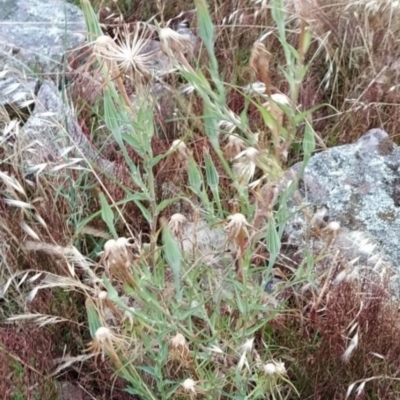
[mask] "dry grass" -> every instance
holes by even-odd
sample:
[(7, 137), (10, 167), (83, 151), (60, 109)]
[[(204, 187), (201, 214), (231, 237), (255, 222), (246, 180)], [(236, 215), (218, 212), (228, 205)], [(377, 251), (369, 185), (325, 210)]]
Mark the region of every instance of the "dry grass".
[[(269, 246), (270, 225), (261, 223), (277, 215), (279, 203), (271, 187), (270, 205), (259, 201), (257, 185), (244, 203), (234, 183), (250, 183), (259, 178), (274, 182), (289, 165), (303, 158), (302, 145), (306, 122), (311, 122), (317, 138), (317, 148), (351, 142), (371, 128), (382, 127), (396, 140), (399, 104), (397, 67), (400, 51), (397, 41), (399, 10), (369, 1), (369, 13), (362, 13), (364, 2), (353, 2), (353, 6), (321, 0), (296, 2), (288, 8), (287, 39), (309, 68), (295, 89), (281, 71), (287, 62), (272, 11), (261, 2), (224, 0), (210, 8), (216, 36), (215, 53), (227, 91), (226, 108), (214, 103), (223, 116), (219, 143), (230, 163), (221, 157), (207, 134), (203, 118), (208, 106), (206, 96), (187, 91), (185, 76), (197, 67), (212, 82), (211, 56), (204, 47), (195, 48), (191, 59), (176, 41), (167, 43), (176, 48), (168, 56), (182, 74), (171, 74), (163, 80), (168, 90), (154, 106), (155, 135), (149, 141), (147, 150), (127, 146), (127, 155), (114, 143), (102, 147), (109, 134), (103, 103), (107, 85), (114, 81), (132, 120), (138, 115), (129, 109), (132, 96), (139, 98), (152, 78), (139, 68), (122, 80), (117, 62), (104, 61), (109, 76), (93, 62), (96, 50), (83, 56), (71, 55), (69, 77), (76, 82), (68, 88), (82, 127), (95, 146), (101, 147), (103, 156), (117, 164), (114, 176), (88, 174), (71, 168), (52, 175), (25, 176), (20, 166), (22, 156), (6, 143), (3, 150), (8, 160), (1, 165), (0, 200), (1, 263), (2, 283), (10, 282), (2, 318), (19, 313), (61, 316), (59, 325), (44, 324), (46, 357), (38, 357), (38, 364), (32, 365), (11, 344), (26, 333), (17, 334), (13, 326), (0, 331), (0, 341), (14, 357), (19, 357), (46, 377), (54, 365), (48, 361), (67, 354), (78, 356), (92, 352), (99, 357), (68, 365), (61, 373), (85, 387), (93, 396), (121, 399), (132, 397), (119, 389), (129, 387), (132, 394), (144, 398), (264, 398), (340, 399), (349, 398), (396, 399), (400, 375), (398, 343), (400, 336), (397, 305), (388, 294), (387, 285), (361, 281), (332, 283), (341, 265), (332, 265), (333, 275), (328, 278), (309, 272), (305, 279), (292, 269), (304, 260), (293, 260), (289, 265), (271, 264), (287, 282), (274, 297), (264, 292), (258, 281), (275, 255)], [(125, 4), (99, 13), (104, 33), (120, 40), (140, 22), (156, 15), (161, 25), (185, 11), (169, 25), (175, 27), (185, 18), (194, 29), (199, 23), (192, 3), (153, 1), (130, 8)], [(260, 79), (275, 94), (285, 94), (297, 113), (319, 106), (311, 118), (291, 128), (278, 106), (275, 116), (290, 131), (283, 141), (283, 127), (269, 126), (259, 109), (267, 100), (258, 94), (246, 97), (243, 87)], [(198, 222), (201, 216), (227, 234), (231, 247), (225, 252), (214, 238), (198, 237), (193, 250), (182, 259), (179, 248), (184, 246), (182, 224)], [(135, 237), (137, 248), (121, 246), (103, 256), (99, 254), (114, 231), (116, 237)], [(137, 165), (151, 195), (139, 204), (131, 197), (142, 190), (130, 171), (129, 161)], [(196, 191), (192, 166), (196, 165), (207, 183), (202, 193)], [(243, 111), (247, 117), (240, 141), (234, 140), (235, 123)], [(172, 154), (169, 149), (178, 137), (186, 147)], [(255, 58), (253, 44), (261, 38), (266, 47), (256, 46), (265, 57)], [(308, 52), (302, 52), (309, 26), (312, 41)], [(147, 168), (145, 162), (166, 154), (154, 168)], [(27, 345), (27, 354), (37, 358), (39, 350)], [(36, 287), (42, 288), (29, 294), (35, 301), (26, 303), (26, 293)], [(240, 176), (233, 183), (227, 165)], [(181, 201), (168, 202), (173, 196), (182, 196)], [(175, 217), (178, 210), (186, 215), (184, 219)], [(168, 237), (167, 219), (174, 234)], [(171, 214), (180, 223), (172, 227)], [(119, 11), (125, 13), (125, 22), (121, 22)], [(214, 92), (218, 92), (218, 82), (213, 81)], [(108, 58), (115, 48), (107, 47)], [(143, 208), (151, 213), (149, 222)], [(107, 215), (114, 214), (111, 226)], [(156, 28), (150, 34), (158, 38)], [(144, 133), (147, 119), (142, 119)], [(119, 378), (109, 372), (112, 367)]]

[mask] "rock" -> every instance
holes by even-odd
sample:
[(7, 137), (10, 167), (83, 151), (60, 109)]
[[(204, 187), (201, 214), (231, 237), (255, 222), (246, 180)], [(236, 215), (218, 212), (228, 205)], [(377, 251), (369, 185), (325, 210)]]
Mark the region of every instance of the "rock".
[(10, 121), (13, 119), (25, 120), (28, 118), (34, 103), (34, 99), (40, 87), (40, 83), (38, 79), (19, 79), (13, 77), (0, 80), (0, 128), (3, 128), (4, 122)]
[(24, 69), (30, 72), (54, 72), (62, 70), (62, 60), (65, 52), (80, 45), (86, 40), (84, 19), (82, 11), (76, 6), (61, 0), (0, 0), (0, 72), (7, 65), (19, 70)]
[[(314, 253), (322, 250), (326, 244), (320, 238), (332, 236), (329, 251), (331, 255), (339, 253), (356, 268), (361, 269), (366, 267), (380, 273), (385, 267), (392, 267), (396, 270), (400, 262), (400, 248), (398, 244), (400, 235), (400, 148), (391, 141), (387, 133), (379, 129), (371, 129), (355, 143), (336, 147), (315, 155), (311, 159), (300, 182), (296, 195), (289, 205), (289, 212), (296, 214), (289, 221), (285, 230), (285, 237), (289, 245), (299, 249), (300, 259), (304, 256), (306, 249), (312, 249)], [(296, 164), (286, 176), (286, 183), (293, 172), (298, 173), (302, 165)], [(338, 228), (338, 226), (328, 226), (331, 221), (339, 222), (341, 229), (333, 231), (330, 227)]]
[(29, 155), (26, 159), (27, 166), (33, 166), (44, 163), (54, 163), (59, 164), (65, 162), (61, 154), (69, 147), (73, 146), (74, 150), (68, 153), (68, 157), (73, 157), (85, 158), (89, 161), (98, 163), (100, 167), (109, 172), (113, 172), (113, 163), (107, 161), (100, 158), (96, 150), (82, 131), (75, 118), (71, 109), (63, 100), (60, 93), (53, 82), (49, 81), (44, 81), (40, 88), (35, 101), (35, 106), (33, 111), (20, 133), (20, 139), (22, 143)]
[(58, 392), (58, 396), (59, 400), (84, 400), (88, 398), (83, 390), (77, 385), (71, 382), (67, 381), (57, 382)]

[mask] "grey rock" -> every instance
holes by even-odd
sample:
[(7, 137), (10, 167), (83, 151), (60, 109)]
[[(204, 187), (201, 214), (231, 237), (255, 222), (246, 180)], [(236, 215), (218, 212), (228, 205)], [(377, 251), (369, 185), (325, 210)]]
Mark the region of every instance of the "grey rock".
[(34, 98), (38, 91), (40, 84), (38, 79), (21, 80), (14, 77), (10, 77), (2, 80), (0, 80), (0, 107), (9, 107), (14, 106), (20, 108), (26, 107), (27, 103), (34, 102)]
[(14, 77), (4, 79), (0, 79), (0, 130), (2, 130), (9, 121), (16, 119), (24, 121), (28, 118), (35, 101), (34, 99), (40, 87), (40, 81), (37, 79), (18, 79)]
[[(371, 129), (355, 143), (336, 147), (315, 155), (311, 159), (299, 184), (298, 189), (289, 205), (289, 211), (295, 215), (289, 220), (285, 230), (285, 236), (289, 244), (299, 249), (299, 254), (304, 255), (306, 249), (311, 248), (314, 252), (324, 250), (324, 244), (321, 240), (321, 235), (325, 237), (331, 234), (327, 226), (331, 221), (340, 222), (340, 228), (333, 237), (330, 247), (331, 254), (337, 252), (357, 268), (368, 268), (378, 272), (387, 267), (397, 269), (400, 262), (400, 248), (399, 244), (400, 230), (400, 148), (392, 142), (387, 133), (379, 129)], [(297, 164), (288, 172), (285, 182), (300, 171), (301, 164)], [(319, 236), (314, 233), (319, 230)]]
[(36, 99), (34, 110), (21, 131), (20, 135), (20, 139), (25, 150), (30, 155), (26, 157), (26, 165), (32, 167), (44, 163), (57, 163), (64, 162), (62, 153), (69, 147), (75, 148), (67, 155), (80, 158), (84, 158), (89, 161), (98, 163), (100, 167), (109, 172), (113, 172), (113, 164), (100, 158), (96, 150), (82, 131), (75, 118), (71, 109), (63, 100), (61, 94), (57, 89), (54, 83), (50, 81), (45, 81), (41, 86)]
[(30, 72), (52, 72), (61, 71), (62, 61), (65, 51), (75, 48), (83, 43), (86, 39), (83, 13), (78, 7), (62, 0), (0, 0), (0, 72), (7, 65), (19, 70), (23, 69)]
[(61, 400), (86, 400), (88, 397), (84, 391), (76, 384), (72, 382), (66, 381), (57, 382), (58, 395), (58, 399)]

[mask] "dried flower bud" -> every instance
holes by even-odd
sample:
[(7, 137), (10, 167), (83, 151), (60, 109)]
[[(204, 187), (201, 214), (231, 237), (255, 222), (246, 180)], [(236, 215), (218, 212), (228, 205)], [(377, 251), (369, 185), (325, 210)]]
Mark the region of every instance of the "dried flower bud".
[(189, 378), (188, 378), (181, 384), (184, 390), (188, 392), (196, 393), (196, 388), (195, 390), (196, 383), (193, 379)]
[(253, 44), (250, 59), (250, 65), (258, 76), (259, 76), (261, 81), (265, 84), (266, 91), (269, 96), (271, 93), (269, 73), (269, 65), (272, 54), (268, 52), (264, 44), (258, 41)]
[(257, 156), (259, 155), (259, 151), (252, 147), (248, 147), (248, 148), (239, 153), (233, 160), (233, 170), (240, 184), (248, 184), (252, 179), (255, 173)]
[(276, 369), (275, 364), (271, 363), (268, 363), (264, 365), (264, 372), (268, 375), (272, 375), (276, 373)]
[(182, 234), (182, 230), (184, 225), (187, 221), (187, 218), (183, 215), (179, 213), (174, 213), (170, 218), (170, 220), (168, 226), (170, 230), (171, 230), (173, 234), (178, 236)]
[(100, 291), (98, 295), (98, 297), (100, 300), (104, 300), (107, 299), (108, 294), (107, 291)]
[(332, 231), (332, 232), (336, 232), (339, 231), (340, 227), (340, 223), (336, 221), (334, 221), (330, 222), (327, 226), (326, 229)]
[(177, 152), (179, 160), (182, 161), (186, 161), (188, 158), (188, 149), (186, 145), (182, 140), (178, 139), (174, 141), (173, 141), (172, 145), (169, 151), (172, 152)]
[(247, 232), (247, 228), (245, 228), (249, 225), (244, 215), (240, 213), (238, 213), (228, 216), (227, 221), (228, 219), (228, 223), (224, 228), (228, 235), (231, 240), (236, 238), (239, 234), (240, 232), (244, 230)]
[(111, 343), (113, 339), (113, 335), (111, 330), (107, 327), (99, 327), (95, 333), (95, 338), (100, 344)]

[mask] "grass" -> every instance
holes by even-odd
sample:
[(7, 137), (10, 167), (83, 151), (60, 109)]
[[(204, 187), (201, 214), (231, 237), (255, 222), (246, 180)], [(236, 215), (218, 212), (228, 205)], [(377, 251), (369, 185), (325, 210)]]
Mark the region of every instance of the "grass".
[[(179, 6), (155, 2), (158, 23), (151, 21), (136, 26), (132, 21), (147, 19), (140, 7), (135, 16), (129, 3), (121, 4), (129, 25), (101, 27), (89, 0), (80, 1), (87, 23), (90, 53), (88, 64), (73, 73), (86, 79), (88, 66), (92, 85), (84, 93), (72, 85), (65, 90), (78, 111), (78, 121), (103, 156), (116, 162), (113, 175), (86, 164), (86, 170), (67, 163), (54, 171), (51, 163), (33, 179), (24, 174), (19, 146), (4, 145), (7, 162), (1, 166), (0, 226), (2, 235), (1, 264), (5, 322), (38, 325), (51, 345), (40, 363), (46, 378), (53, 379), (48, 357), (58, 359), (55, 375), (78, 381), (95, 396), (122, 399), (132, 395), (139, 399), (199, 398), (210, 399), (395, 399), (399, 390), (399, 325), (396, 302), (388, 295), (387, 283), (372, 282), (363, 277), (339, 280), (348, 266), (330, 256), (330, 235), (320, 237), (326, 242), (327, 260), (314, 254), (295, 262), (289, 260), (283, 232), (288, 216), (287, 201), (292, 195), (296, 182), (278, 194), (276, 187), (287, 168), (301, 160), (304, 169), (313, 153), (328, 146), (352, 141), (376, 124), (395, 133), (398, 104), (395, 88), (397, 79), (386, 54), (396, 54), (394, 9), (371, 10), (362, 17), (354, 13), (364, 5), (361, 1), (345, 6), (322, 1), (318, 9), (309, 11), (302, 1), (293, 9), (276, 0), (264, 8), (262, 2), (219, 1), (214, 8), (198, 0), (186, 16), (201, 38), (200, 47), (165, 27), (168, 20), (179, 14)], [(175, 69), (164, 78), (151, 74), (151, 56), (137, 53), (144, 36), (134, 34), (140, 29), (143, 35), (159, 38), (161, 52)], [(151, 91), (155, 82), (162, 82), (167, 101), (160, 101)], [(264, 289), (268, 282), (279, 275), (281, 282), (271, 294)], [(258, 80), (263, 92), (250, 94), (245, 86)], [(137, 46), (125, 47), (127, 34)], [(383, 31), (389, 25), (393, 36)]]

